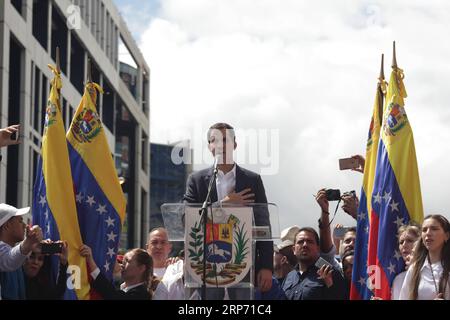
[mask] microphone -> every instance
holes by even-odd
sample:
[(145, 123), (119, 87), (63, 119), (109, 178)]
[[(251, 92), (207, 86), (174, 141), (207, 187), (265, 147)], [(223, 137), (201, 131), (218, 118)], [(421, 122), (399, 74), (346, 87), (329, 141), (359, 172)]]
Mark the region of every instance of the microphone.
[(223, 164), (223, 156), (221, 154), (217, 154), (214, 156), (214, 160), (213, 169), (215, 172), (218, 168), (218, 165), (221, 164)]

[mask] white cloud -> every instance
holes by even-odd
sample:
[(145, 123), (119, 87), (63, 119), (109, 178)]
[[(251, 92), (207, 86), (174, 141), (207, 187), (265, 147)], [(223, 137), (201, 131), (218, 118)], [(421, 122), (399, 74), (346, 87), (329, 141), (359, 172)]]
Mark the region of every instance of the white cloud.
[[(449, 93), (450, 74), (447, 59), (450, 54), (450, 42), (446, 40), (450, 30), (450, 5), (441, 1), (325, 1), (227, 0), (168, 0), (161, 3), (159, 14), (142, 33), (140, 47), (151, 68), (151, 139), (157, 143), (184, 139), (196, 130), (203, 133), (214, 122), (223, 121), (244, 129), (279, 129), (281, 142), (279, 150), (280, 165), (279, 174), (263, 177), (269, 201), (279, 204), (281, 228), (294, 224), (316, 226), (319, 210), (312, 196), (321, 187), (339, 188), (343, 191), (360, 190), (362, 177), (359, 173), (338, 171), (338, 158), (364, 152), (379, 69), (380, 53), (385, 52), (385, 75), (389, 78), (392, 40), (397, 40), (398, 63), (405, 71), (405, 83), (409, 96), (406, 101), (406, 109), (414, 131), (425, 211), (447, 213), (449, 205), (442, 182), (450, 179), (450, 172), (445, 165), (445, 157), (450, 151), (450, 129), (446, 123), (450, 120)], [(354, 224), (341, 210), (335, 222)]]

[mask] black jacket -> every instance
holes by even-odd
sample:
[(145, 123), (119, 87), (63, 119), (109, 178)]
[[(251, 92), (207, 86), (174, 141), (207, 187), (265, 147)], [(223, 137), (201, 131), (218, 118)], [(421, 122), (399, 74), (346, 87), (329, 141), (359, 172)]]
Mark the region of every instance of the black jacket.
[[(186, 192), (182, 201), (189, 203), (203, 203), (207, 195), (207, 190), (213, 171), (212, 167), (191, 174), (188, 179)], [(267, 199), (263, 183), (260, 175), (236, 165), (236, 181), (235, 192), (239, 192), (247, 188), (251, 188), (251, 192), (255, 194), (255, 203), (267, 203)], [(257, 273), (261, 269), (266, 269), (273, 270), (273, 241), (259, 241), (256, 245), (256, 257), (255, 264)], [(270, 226), (270, 218), (267, 208), (255, 208), (254, 213), (255, 226)], [(211, 195), (211, 202), (218, 202), (215, 183)]]
[(116, 289), (110, 281), (100, 272), (96, 279), (92, 283), (93, 288), (106, 300), (150, 300), (151, 297), (147, 289), (145, 284), (133, 288), (126, 292)]

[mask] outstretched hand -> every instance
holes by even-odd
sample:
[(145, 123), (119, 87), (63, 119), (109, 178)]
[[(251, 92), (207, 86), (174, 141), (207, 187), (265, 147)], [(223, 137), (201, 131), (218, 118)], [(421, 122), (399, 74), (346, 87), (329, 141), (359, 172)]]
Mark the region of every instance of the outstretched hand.
[(13, 125), (5, 128), (0, 129), (0, 147), (4, 147), (6, 146), (19, 144), (21, 141), (18, 139), (11, 139), (11, 138), (14, 133), (19, 134), (20, 125)]
[(79, 250), (80, 254), (80, 256), (85, 257), (89, 268), (91, 272), (97, 268), (97, 266), (93, 258), (93, 256), (92, 251), (90, 247), (86, 245), (82, 245)]
[(363, 173), (364, 173), (365, 163), (365, 158), (363, 156), (359, 155), (354, 155), (350, 158), (356, 159), (358, 161), (359, 165), (359, 167), (358, 168), (350, 169), (353, 171), (357, 171)]
[(342, 199), (343, 202), (342, 209), (348, 214), (356, 220), (357, 218), (357, 212), (359, 204), (359, 200), (357, 197), (349, 196), (343, 196)]
[(315, 198), (316, 198), (317, 203), (318, 203), (322, 210), (322, 212), (328, 213), (329, 211), (329, 203), (326, 196), (326, 189), (322, 189), (320, 190), (319, 190)]
[(42, 231), (40, 227), (36, 225), (31, 227), (27, 225), (26, 227), (25, 238), (23, 242), (22, 241), (21, 249), (22, 253), (26, 255), (27, 254), (38, 247), (43, 238), (43, 236)]
[(61, 253), (56, 254), (59, 256), (60, 260), (60, 264), (65, 265), (69, 264), (68, 263), (68, 245), (67, 241), (63, 241), (59, 240), (60, 241), (56, 241), (56, 243), (62, 243), (62, 249)]

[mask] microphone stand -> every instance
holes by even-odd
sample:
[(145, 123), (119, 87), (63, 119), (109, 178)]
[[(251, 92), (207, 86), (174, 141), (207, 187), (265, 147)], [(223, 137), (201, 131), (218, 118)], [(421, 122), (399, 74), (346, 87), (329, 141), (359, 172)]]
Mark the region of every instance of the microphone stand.
[(213, 168), (213, 173), (211, 178), (209, 182), (208, 190), (206, 198), (199, 212), (201, 219), (203, 227), (203, 268), (202, 291), (202, 295), (201, 293), (202, 300), (206, 300), (206, 264), (207, 244), (206, 240), (207, 220), (207, 212), (208, 206), (212, 205), (211, 200), (211, 193), (217, 176), (218, 170), (218, 158), (216, 157)]

